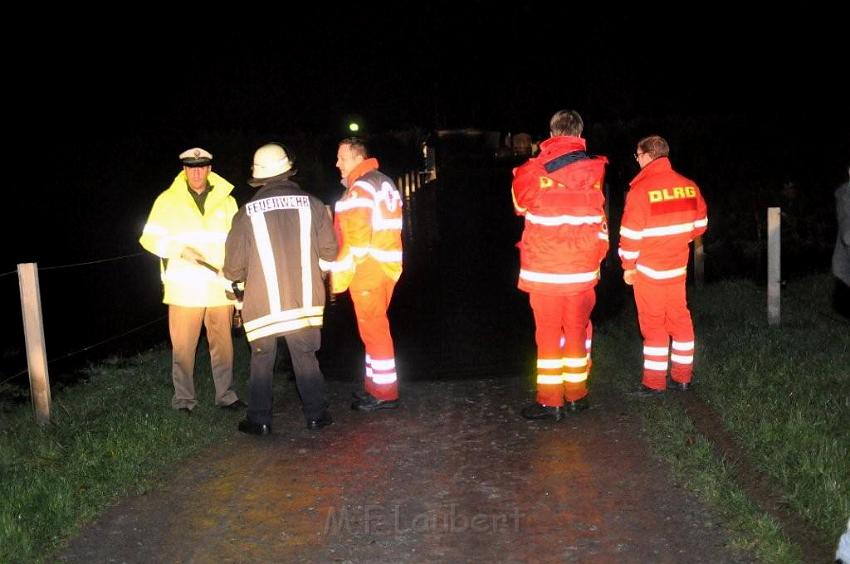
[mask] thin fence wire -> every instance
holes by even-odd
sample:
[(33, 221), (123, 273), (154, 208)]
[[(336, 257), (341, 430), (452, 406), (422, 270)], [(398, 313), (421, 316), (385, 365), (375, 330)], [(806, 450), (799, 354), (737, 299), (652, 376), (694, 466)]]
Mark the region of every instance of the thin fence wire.
[[(78, 350), (70, 352), (56, 358), (51, 359), (47, 362), (50, 364), (73, 357), (74, 356), (93, 349), (97, 347), (141, 330), (149, 326), (162, 321), (166, 319), (168, 315), (164, 315), (129, 330), (121, 334), (113, 336), (82, 348)], [(28, 372), (30, 368), (26, 368), (14, 374), (0, 382), (1, 385)]]
[(62, 269), (85, 266), (109, 262), (121, 260), (145, 255), (148, 253), (142, 252), (132, 254), (109, 258), (85, 262), (43, 267), (39, 267), (38, 270), (43, 271)]
[[(131, 334), (151, 325), (162, 321), (167, 316), (162, 316), (158, 318), (133, 328), (125, 332), (86, 346), (77, 350), (49, 360), (47, 364), (52, 364), (70, 358)], [(55, 270), (86, 266), (111, 262), (133, 258), (145, 255), (147, 253), (141, 252), (131, 254), (84, 262), (42, 267), (38, 267), (38, 271), (44, 271)], [(28, 372), (30, 368), (25, 368), (0, 381), (0, 385), (4, 384)], [(0, 278), (14, 274), (17, 274), (17, 270), (0, 274)]]
[[(78, 263), (41, 267), (37, 270), (44, 271), (61, 269), (85, 266), (133, 258), (148, 254), (144, 252), (139, 252), (131, 254), (108, 258)], [(8, 271), (9, 272), (0, 273), (0, 278), (12, 275), (17, 274), (18, 270)]]

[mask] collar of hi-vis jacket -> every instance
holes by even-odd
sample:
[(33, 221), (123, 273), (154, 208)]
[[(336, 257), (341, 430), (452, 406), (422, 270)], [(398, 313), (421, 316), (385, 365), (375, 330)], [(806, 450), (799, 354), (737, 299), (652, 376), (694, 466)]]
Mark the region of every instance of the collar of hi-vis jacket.
[(577, 151), (586, 151), (586, 140), (580, 137), (568, 136), (555, 136), (543, 141), (540, 146), (541, 151), (539, 157), (540, 161), (545, 162), (551, 159), (564, 154)]
[(637, 175), (632, 180), (630, 183), (630, 187), (634, 185), (648, 175), (662, 173), (672, 171), (672, 166), (668, 157), (660, 157), (652, 161), (639, 171)]
[[(212, 209), (216, 205), (227, 197), (232, 191), (234, 186), (222, 177), (211, 171), (207, 178), (207, 182), (210, 187), (210, 191), (207, 197), (207, 201), (205, 204), (205, 209)], [(174, 190), (183, 193), (185, 193), (186, 197), (190, 197), (186, 191), (188, 185), (185, 171), (181, 171), (175, 178), (168, 190)]]
[(346, 188), (351, 187), (356, 180), (367, 173), (373, 170), (377, 170), (379, 166), (378, 160), (375, 158), (368, 158), (355, 167), (346, 179)]

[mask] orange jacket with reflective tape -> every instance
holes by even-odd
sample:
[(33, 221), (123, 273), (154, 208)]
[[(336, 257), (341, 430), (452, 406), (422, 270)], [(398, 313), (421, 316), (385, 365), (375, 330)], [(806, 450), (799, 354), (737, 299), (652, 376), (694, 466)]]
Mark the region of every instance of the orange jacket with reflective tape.
[(402, 199), (393, 181), (378, 170), (378, 160), (371, 158), (363, 161), (350, 175), (346, 192), (335, 206), (335, 226), (340, 246), (338, 257), (332, 267), (332, 293), (342, 293), (352, 285), (362, 288), (376, 287), (385, 276), (397, 282), (402, 272)]
[(512, 195), (516, 213), (525, 217), (525, 224), (520, 247), (520, 272), (518, 286), (523, 291), (553, 295), (567, 295), (583, 291), (596, 285), (599, 277), (599, 266), (608, 249), (607, 223), (604, 211), (604, 195), (602, 190), (607, 159), (601, 156), (591, 157), (585, 153), (586, 145), (584, 138), (557, 135), (541, 143), (541, 153), (513, 171)]
[(689, 252), (689, 242), (707, 230), (707, 206), (696, 183), (674, 171), (668, 158), (662, 157), (651, 162), (642, 169), (630, 183), (620, 230), (619, 255), (624, 270), (635, 269), (643, 276), (656, 282), (668, 282), (681, 281), (686, 277)]

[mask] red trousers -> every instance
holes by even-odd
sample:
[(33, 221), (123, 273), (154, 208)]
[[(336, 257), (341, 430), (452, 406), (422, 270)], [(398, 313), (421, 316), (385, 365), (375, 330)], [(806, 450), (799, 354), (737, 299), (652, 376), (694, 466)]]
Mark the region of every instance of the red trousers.
[(537, 402), (546, 406), (563, 406), (565, 401), (575, 401), (587, 395), (588, 357), (587, 341), (589, 338), (590, 316), (596, 300), (595, 290), (591, 288), (581, 293), (563, 296), (544, 295), (537, 293), (530, 294), (530, 301), (535, 321), (535, 338), (537, 346)]
[(371, 283), (366, 289), (357, 284), (358, 280), (356, 276), (350, 287), (351, 296), (357, 320), (358, 330), (365, 349), (365, 390), (379, 400), (396, 400), (399, 395), (393, 343), (387, 316), (387, 312), (396, 282), (387, 277), (381, 277), (377, 284)]
[(637, 276), (633, 286), (640, 327), (643, 338), (644, 367), (642, 381), (645, 386), (655, 389), (665, 389), (669, 358), (671, 377), (676, 382), (689, 383), (692, 377), (694, 344), (694, 332), (691, 315), (687, 305), (685, 280), (660, 284), (651, 281), (642, 276)]

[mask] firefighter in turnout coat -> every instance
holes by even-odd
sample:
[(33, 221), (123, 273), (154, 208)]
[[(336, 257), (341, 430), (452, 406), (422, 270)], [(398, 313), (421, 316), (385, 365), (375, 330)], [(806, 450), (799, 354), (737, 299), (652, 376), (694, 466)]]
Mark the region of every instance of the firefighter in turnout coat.
[(305, 192), (290, 178), (295, 172), (285, 148), (278, 144), (268, 144), (256, 150), (250, 184), (259, 188), (252, 200), (238, 211), (227, 239), (223, 274), (230, 281), (244, 281), (244, 300), (242, 311), (245, 332), (251, 347), (251, 357), (248, 410), (246, 419), (239, 423), (239, 431), (264, 436), (272, 431), (272, 381), (278, 336), (284, 336), (289, 351), (308, 429), (316, 430), (331, 424), (325, 383), (316, 358), (316, 351), (320, 348), (325, 298), (323, 271), (328, 271), (336, 255), (337, 247), (330, 215), (319, 199)]
[(562, 419), (566, 411), (579, 411), (587, 408), (587, 382), (589, 363), (587, 335), (590, 329), (590, 316), (596, 300), (595, 287), (598, 281), (600, 263), (608, 251), (607, 223), (605, 219), (603, 186), (606, 157), (590, 157), (586, 152), (586, 141), (581, 137), (583, 122), (577, 111), (561, 110), (550, 119), (550, 138), (542, 143), (540, 154), (514, 170), (512, 193), (516, 213), (524, 217), (524, 229), (520, 245), (520, 270), (518, 288), (529, 293), (535, 322), (535, 340), (537, 345), (536, 402), (523, 409), (521, 414), (528, 419)]
[(626, 283), (633, 286), (643, 344), (644, 363), (641, 389), (636, 393), (642, 397), (662, 394), (667, 386), (668, 360), (671, 377), (670, 389), (685, 391), (691, 386), (695, 341), (693, 325), (686, 298), (686, 281), (690, 242), (705, 232), (707, 225), (707, 206), (695, 182), (673, 171), (669, 158), (669, 144), (660, 136), (649, 136), (638, 142), (635, 157), (642, 169), (631, 182), (621, 223), (619, 253)]

